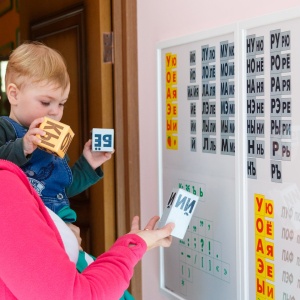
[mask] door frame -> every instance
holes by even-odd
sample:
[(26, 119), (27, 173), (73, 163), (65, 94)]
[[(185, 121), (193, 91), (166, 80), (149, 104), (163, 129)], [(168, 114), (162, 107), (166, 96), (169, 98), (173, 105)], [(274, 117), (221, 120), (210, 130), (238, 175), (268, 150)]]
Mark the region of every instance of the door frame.
[[(116, 148), (115, 162), (117, 167), (116, 172), (116, 211), (117, 233), (118, 237), (130, 231), (131, 219), (136, 215), (140, 216), (140, 185), (139, 142), (138, 78), (137, 36), (137, 0), (112, 0), (112, 23), (114, 38), (114, 111), (115, 116)], [(131, 281), (131, 291), (136, 299), (142, 299), (141, 278), (141, 262), (135, 267), (134, 276)]]

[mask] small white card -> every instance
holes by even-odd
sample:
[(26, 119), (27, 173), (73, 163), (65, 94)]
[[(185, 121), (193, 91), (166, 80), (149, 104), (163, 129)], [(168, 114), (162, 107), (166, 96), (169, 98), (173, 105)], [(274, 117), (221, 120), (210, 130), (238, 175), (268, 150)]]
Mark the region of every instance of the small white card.
[(114, 129), (107, 129), (93, 128), (92, 131), (92, 151), (107, 152), (112, 152), (114, 149)]
[(183, 239), (197, 204), (199, 200), (198, 196), (186, 191), (182, 189), (173, 189), (166, 206), (164, 210), (158, 225), (159, 229), (170, 222), (175, 223), (175, 227), (172, 232), (171, 235), (180, 239)]

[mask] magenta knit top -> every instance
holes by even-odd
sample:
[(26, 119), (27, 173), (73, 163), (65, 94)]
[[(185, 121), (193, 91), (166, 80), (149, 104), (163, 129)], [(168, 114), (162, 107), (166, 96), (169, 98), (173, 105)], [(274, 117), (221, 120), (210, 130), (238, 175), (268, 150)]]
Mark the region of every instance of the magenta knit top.
[(133, 268), (142, 257), (147, 247), (143, 239), (134, 234), (128, 234), (119, 238), (109, 250), (99, 257), (89, 266), (81, 274), (77, 272), (75, 264), (71, 261), (66, 253), (59, 233), (43, 203), (32, 187), (22, 170), (11, 162), (0, 160), (0, 197), (1, 201), (0, 212), (0, 299), (37, 300), (53, 300), (57, 299), (72, 300), (76, 299), (93, 300), (99, 299), (118, 300), (126, 289), (133, 274)]

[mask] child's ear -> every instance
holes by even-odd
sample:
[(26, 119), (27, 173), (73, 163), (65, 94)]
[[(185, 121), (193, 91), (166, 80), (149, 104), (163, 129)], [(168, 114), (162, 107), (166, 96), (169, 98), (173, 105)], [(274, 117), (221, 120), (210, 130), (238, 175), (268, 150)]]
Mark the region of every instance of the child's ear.
[(11, 105), (16, 105), (18, 101), (17, 98), (18, 100), (18, 95), (19, 91), (18, 87), (16, 85), (12, 83), (10, 83), (7, 87), (6, 92), (8, 99)]

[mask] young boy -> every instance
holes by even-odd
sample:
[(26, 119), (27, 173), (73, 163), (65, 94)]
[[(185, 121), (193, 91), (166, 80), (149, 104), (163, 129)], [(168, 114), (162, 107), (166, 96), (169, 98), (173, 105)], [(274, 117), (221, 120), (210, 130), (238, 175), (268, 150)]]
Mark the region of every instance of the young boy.
[[(45, 132), (38, 128), (45, 115), (59, 122), (63, 115), (64, 106), (67, 101), (70, 89), (70, 80), (64, 60), (58, 52), (40, 43), (35, 42), (24, 44), (15, 49), (10, 56), (5, 77), (6, 92), (11, 107), (10, 116), (0, 118), (0, 157), (11, 161), (21, 167), (44, 202), (46, 206), (58, 214), (63, 209), (69, 208), (69, 202), (68, 198), (80, 193), (102, 178), (103, 174), (100, 166), (111, 157), (111, 153), (91, 152), (91, 139), (84, 146), (83, 153), (71, 169), (68, 167), (67, 158), (61, 159), (37, 148), (37, 144), (41, 141), (35, 136), (39, 134), (43, 136)], [(64, 221), (72, 222), (76, 216)]]

